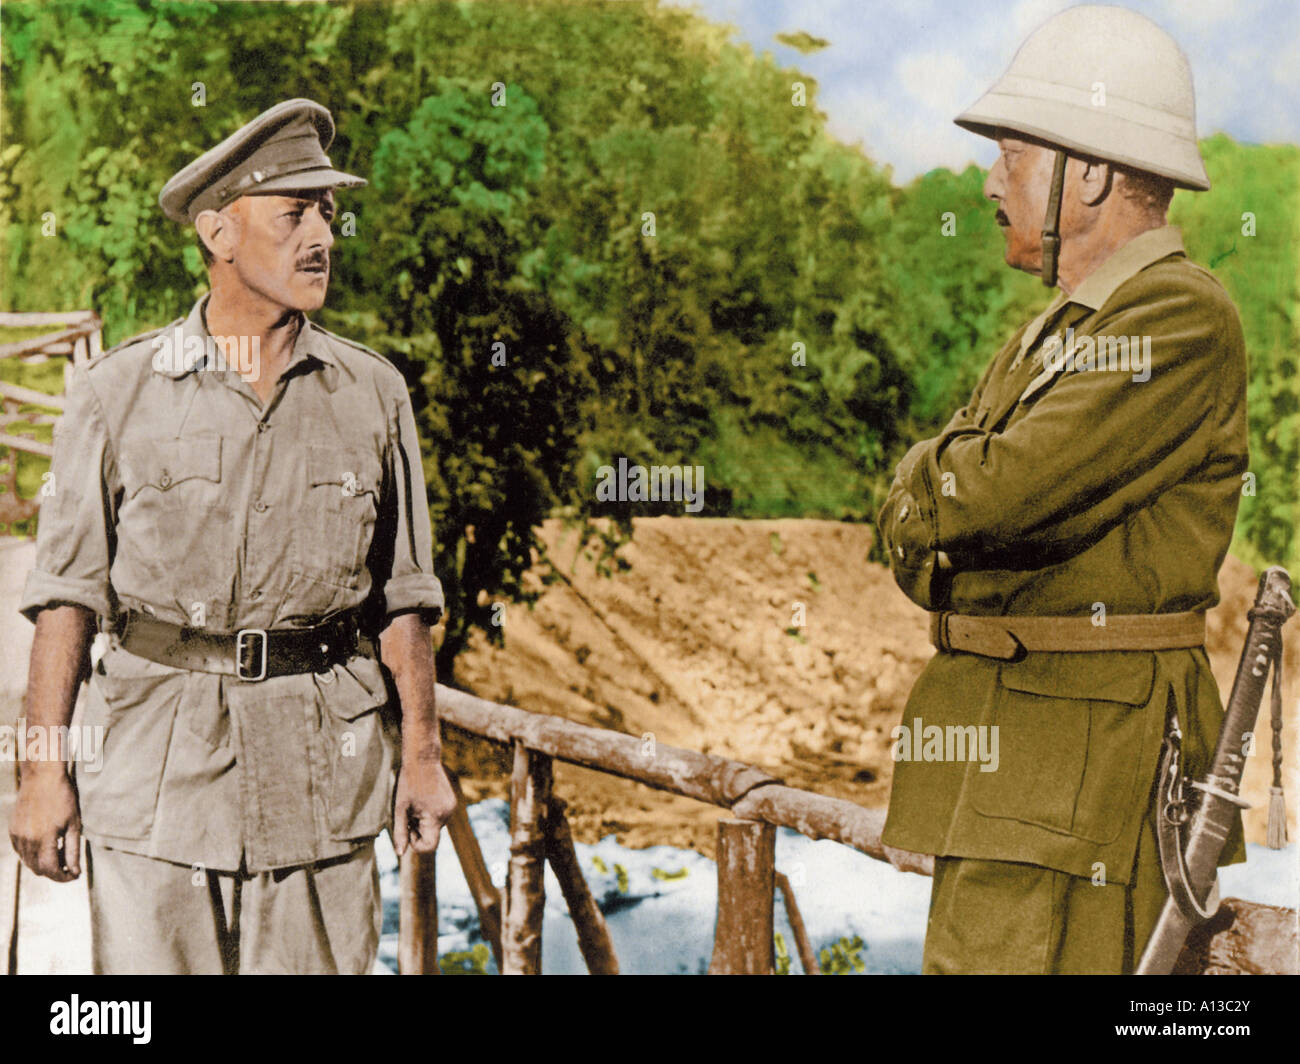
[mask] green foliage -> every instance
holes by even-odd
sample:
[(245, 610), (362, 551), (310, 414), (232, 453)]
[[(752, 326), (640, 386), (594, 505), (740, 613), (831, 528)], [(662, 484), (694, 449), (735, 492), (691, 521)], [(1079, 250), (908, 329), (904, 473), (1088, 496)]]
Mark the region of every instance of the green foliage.
[(831, 945), (819, 951), (819, 965), (823, 975), (838, 975), (859, 974), (865, 971), (865, 964), (860, 955), (866, 947), (860, 936), (854, 935), (850, 937), (842, 937)]
[(479, 943), (466, 951), (450, 951), (440, 956), (437, 962), (442, 975), (489, 975), (488, 966), (491, 959), (489, 947), (483, 943)]
[(791, 957), (783, 935), (779, 930), (774, 935), (775, 965), (775, 975), (791, 975)]
[(358, 249), (365, 263), (383, 263), (357, 288), (379, 305), (395, 310), (376, 326), (375, 341), (413, 377), (417, 421), (426, 450), (425, 469), (437, 538), (434, 564), (446, 588), (449, 620), (438, 663), (446, 671), (475, 626), (500, 639), (501, 627), (491, 624), (492, 597), (525, 598), (520, 578), (531, 563), (535, 527), (557, 506), (574, 500), (577, 435), (583, 401), (590, 393), (582, 335), (549, 298), (520, 281), (519, 260), (542, 224), (530, 208), (534, 187), (542, 172), (548, 131), (532, 100), (518, 87), (507, 86), (508, 107), (494, 108), (487, 95), (440, 76), (408, 122), (384, 134), (377, 147), (371, 173), (382, 200), (371, 208)]
[(916, 393), (911, 411), (919, 427), (941, 426), (965, 402), (989, 360), (1015, 325), (1041, 310), (1049, 298), (1039, 279), (1007, 267), (1003, 260), (1004, 241), (996, 224), (994, 207), (981, 193), (986, 174), (972, 165), (960, 174), (938, 169), (915, 180), (898, 199), (885, 248), (884, 272), (891, 305), (899, 309), (886, 326)]
[(1300, 566), (1300, 426), (1300, 170), (1300, 147), (1293, 145), (1242, 146), (1221, 133), (1201, 144), (1212, 187), (1207, 193), (1177, 192), (1169, 220), (1183, 227), (1189, 257), (1210, 267), (1239, 309), (1249, 360), (1248, 410), (1250, 429), (1251, 470), (1256, 474), (1256, 495), (1242, 495), (1234, 551), (1257, 566), (1279, 563)]
[[(871, 519), (906, 445), (943, 425), (1008, 333), (1047, 302), (1037, 279), (1007, 268), (980, 170), (934, 171), (898, 189), (886, 169), (827, 134), (814, 82), (689, 11), (648, 1), (244, 4), (142, 0), (9, 0), (1, 10), (4, 143), (0, 150), (0, 284), (7, 310), (98, 310), (110, 344), (183, 315), (207, 284), (189, 231), (162, 218), (156, 194), (173, 171), (273, 102), (305, 94), (332, 108), (339, 126), (331, 160), (372, 180), (368, 188), (340, 192), (341, 219), (352, 213), (356, 235), (338, 237), (326, 325), (379, 350), (405, 373), (417, 412), (439, 572), (449, 596), (449, 628), (438, 663), (445, 671), (475, 626), (500, 639), (491, 603), (525, 597), (520, 578), (538, 550), (532, 527), (554, 513), (585, 523), (604, 573), (615, 573), (633, 507), (593, 499), (597, 469), (618, 462), (706, 467), (705, 515)], [(1251, 360), (1251, 448), (1259, 495), (1243, 498), (1236, 549), (1251, 561), (1298, 563), (1300, 424), (1296, 358), (1300, 148), (1239, 145), (1220, 135), (1203, 144), (1214, 191), (1178, 194), (1173, 210), (1194, 259), (1212, 266), (1240, 308)], [(808, 107), (790, 106), (791, 81), (808, 86)], [(20, 469), (24, 484), (39, 482), (40, 463)], [(815, 38), (792, 32), (792, 46), (821, 46)], [(1256, 236), (1243, 235), (1244, 211), (1256, 216)]]

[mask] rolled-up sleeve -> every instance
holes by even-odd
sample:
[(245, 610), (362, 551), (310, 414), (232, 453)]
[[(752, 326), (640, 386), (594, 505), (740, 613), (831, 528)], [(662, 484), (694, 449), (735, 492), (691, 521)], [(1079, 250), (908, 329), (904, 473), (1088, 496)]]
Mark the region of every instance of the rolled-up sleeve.
[(382, 594), (386, 615), (417, 610), (432, 624), (440, 617), (444, 606), (442, 586), (433, 571), (431, 529), (421, 455), (412, 406), (403, 383), (390, 415), (384, 490), (375, 535), (380, 538), (376, 567), (372, 572), (376, 587)]
[(42, 496), (38, 527), (36, 567), (28, 574), (19, 609), (33, 624), (42, 608), (61, 605), (79, 605), (107, 619), (115, 608), (109, 576), (116, 545), (116, 510), (119, 487), (117, 466), (103, 412), (83, 365), (75, 370), (67, 394), (67, 405), (56, 429), (53, 460), (46, 485), (50, 494)]

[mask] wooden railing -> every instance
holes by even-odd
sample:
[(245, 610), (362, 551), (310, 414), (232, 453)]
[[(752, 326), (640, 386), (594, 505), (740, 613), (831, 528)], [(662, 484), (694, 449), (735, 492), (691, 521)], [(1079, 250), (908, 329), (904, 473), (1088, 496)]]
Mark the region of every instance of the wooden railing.
[[(456, 783), (459, 806), (447, 828), (480, 916), (481, 926), (502, 974), (540, 974), (545, 862), (549, 861), (563, 892), (588, 969), (594, 974), (617, 974), (618, 964), (604, 921), (581, 872), (562, 801), (552, 795), (552, 765), (557, 759), (728, 809), (734, 816), (719, 823), (717, 843), (718, 909), (710, 974), (760, 974), (774, 971), (774, 894), (779, 885), (805, 972), (816, 972), (816, 963), (789, 881), (775, 870), (775, 827), (789, 827), (812, 839), (831, 839), (909, 872), (932, 875), (932, 858), (887, 848), (881, 842), (884, 812), (787, 786), (760, 768), (720, 757), (646, 741), (630, 736), (496, 703), (439, 684), (437, 691), (439, 716), (444, 725), (512, 748), (510, 853), (504, 898), (491, 882)], [(436, 973), (437, 925), (432, 856), (409, 853), (403, 862), (399, 965), (404, 974)]]
[[(34, 438), (30, 433), (34, 427), (55, 425), (66, 406), (63, 395), (54, 395), (0, 380), (0, 533), (8, 533), (14, 523), (27, 520), (39, 510), (39, 498), (23, 499), (17, 493), (17, 451), (49, 458), (53, 456), (53, 445)], [(51, 327), (53, 331), (18, 341), (0, 344), (0, 359), (13, 358), (33, 366), (54, 357), (67, 358), (63, 368), (64, 390), (75, 366), (99, 355), (101, 344), (101, 321), (93, 311), (64, 313), (0, 313), (0, 327), (25, 329)], [(30, 407), (39, 407), (52, 413), (37, 412)]]

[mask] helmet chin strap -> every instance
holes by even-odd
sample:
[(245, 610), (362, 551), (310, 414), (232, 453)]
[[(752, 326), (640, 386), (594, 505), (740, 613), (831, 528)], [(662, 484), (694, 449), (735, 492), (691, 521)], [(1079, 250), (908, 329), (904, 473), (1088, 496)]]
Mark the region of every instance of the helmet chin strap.
[(1058, 150), (1055, 154), (1054, 168), (1042, 233), (1042, 265), (1041, 276), (1043, 284), (1049, 288), (1056, 286), (1060, 245), (1059, 220), (1066, 162), (1066, 152)]

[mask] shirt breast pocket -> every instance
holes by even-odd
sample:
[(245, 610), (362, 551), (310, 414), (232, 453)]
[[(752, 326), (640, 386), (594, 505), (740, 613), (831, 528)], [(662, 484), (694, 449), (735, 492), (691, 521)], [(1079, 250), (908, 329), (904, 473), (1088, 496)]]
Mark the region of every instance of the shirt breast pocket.
[(352, 589), (358, 587), (373, 535), (378, 508), (381, 468), (378, 456), (361, 448), (326, 445), (309, 445), (306, 467), (307, 477), (305, 511), (298, 525), (296, 560), (302, 574), (314, 580), (334, 586)]
[(234, 531), (231, 511), (223, 484), (222, 438), (214, 435), (182, 439), (166, 438), (143, 440), (129, 450), (124, 465), (128, 469), (127, 498), (122, 510), (119, 538), (123, 548), (130, 551), (172, 591), (172, 595), (189, 613), (191, 601), (200, 602), (228, 593), (235, 572)]
[(973, 809), (986, 817), (1010, 819), (1097, 844), (1107, 844), (1116, 840), (1153, 781), (1141, 772), (1160, 737), (1160, 722), (1144, 711), (1153, 696), (1155, 657), (1147, 652), (1030, 654), (1022, 663), (1001, 665), (990, 724), (995, 728), (999, 758), (996, 770), (977, 774), (972, 786)]

